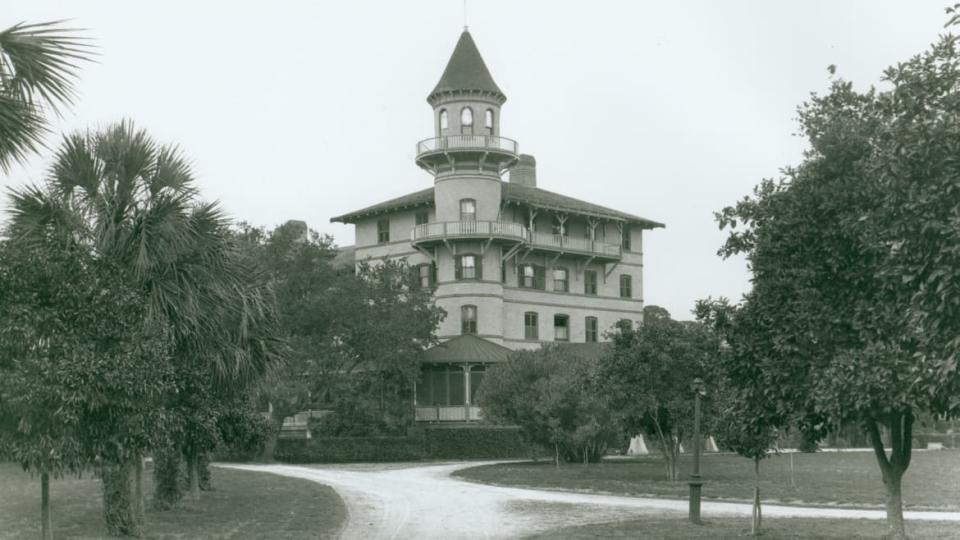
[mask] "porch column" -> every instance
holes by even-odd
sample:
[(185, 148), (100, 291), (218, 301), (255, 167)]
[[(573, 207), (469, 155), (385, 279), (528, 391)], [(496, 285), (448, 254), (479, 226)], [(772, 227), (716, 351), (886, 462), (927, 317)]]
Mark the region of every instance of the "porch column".
[(464, 407), (465, 411), (465, 421), (470, 423), (470, 413), (471, 401), (470, 396), (471, 392), (470, 383), (470, 363), (465, 363), (463, 368), (464, 378), (465, 403)]

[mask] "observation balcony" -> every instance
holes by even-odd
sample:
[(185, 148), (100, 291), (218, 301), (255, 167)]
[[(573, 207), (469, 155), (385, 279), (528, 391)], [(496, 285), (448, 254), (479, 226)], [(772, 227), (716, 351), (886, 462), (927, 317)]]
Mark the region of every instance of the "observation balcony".
[(427, 223), (415, 226), (411, 233), (411, 243), (416, 244), (424, 244), (436, 241), (441, 241), (465, 239), (498, 239), (523, 243), (527, 241), (529, 237), (527, 230), (522, 224), (499, 221), (461, 221), (457, 222), (445, 222)]
[(518, 159), (518, 143), (511, 139), (490, 135), (465, 135), (451, 135), (426, 139), (417, 143), (416, 152), (416, 161), (419, 166), (434, 173), (467, 169), (479, 169), (498, 173), (512, 166)]
[(519, 244), (531, 250), (591, 258), (601, 262), (619, 261), (622, 256), (621, 245), (580, 238), (575, 238), (556, 234), (532, 233), (523, 225), (519, 223), (499, 221), (460, 221), (427, 223), (415, 226), (411, 232), (411, 243), (415, 245), (427, 245), (433, 243), (467, 239), (486, 239), (499, 240)]

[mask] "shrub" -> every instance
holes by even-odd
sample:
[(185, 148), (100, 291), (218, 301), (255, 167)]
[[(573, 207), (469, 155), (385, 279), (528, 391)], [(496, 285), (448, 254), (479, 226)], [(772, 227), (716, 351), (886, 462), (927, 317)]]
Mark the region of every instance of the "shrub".
[(518, 427), (492, 426), (474, 427), (465, 427), (448, 428), (438, 427), (424, 429), (425, 455), (430, 458), (439, 459), (480, 459), (528, 458), (538, 453), (538, 449), (525, 442), (522, 438)]
[(283, 439), (278, 440), (274, 456), (277, 461), (289, 463), (330, 463), (418, 461), (424, 457), (423, 439), (416, 437), (345, 437), (341, 438)]

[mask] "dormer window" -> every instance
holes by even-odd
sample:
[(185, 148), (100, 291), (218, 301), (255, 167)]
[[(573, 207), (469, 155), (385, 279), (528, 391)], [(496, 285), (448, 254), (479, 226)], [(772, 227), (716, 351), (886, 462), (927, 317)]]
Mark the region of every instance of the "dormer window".
[(447, 110), (444, 109), (440, 111), (439, 120), (439, 127), (441, 135), (445, 134), (448, 129), (449, 125), (449, 121), (448, 114)]
[(473, 113), (471, 107), (464, 107), (461, 111), (461, 133), (466, 134), (472, 133), (473, 119)]
[(494, 129), (494, 113), (492, 109), (486, 109), (485, 114), (485, 130), (488, 135), (493, 135)]

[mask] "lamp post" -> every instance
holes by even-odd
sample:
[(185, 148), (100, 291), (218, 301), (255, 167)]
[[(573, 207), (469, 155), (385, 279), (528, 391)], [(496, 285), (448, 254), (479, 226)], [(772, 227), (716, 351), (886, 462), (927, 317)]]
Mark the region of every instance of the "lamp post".
[(694, 432), (693, 436), (694, 450), (694, 463), (693, 470), (689, 480), (689, 520), (695, 524), (701, 524), (700, 515), (700, 510), (701, 488), (703, 484), (700, 473), (700, 458), (701, 448), (700, 425), (700, 399), (701, 395), (705, 395), (705, 388), (703, 380), (698, 377), (692, 381), (691, 387), (694, 393)]

